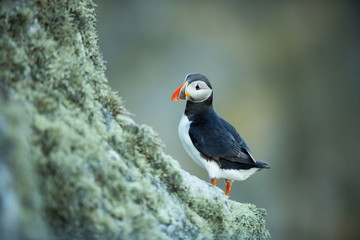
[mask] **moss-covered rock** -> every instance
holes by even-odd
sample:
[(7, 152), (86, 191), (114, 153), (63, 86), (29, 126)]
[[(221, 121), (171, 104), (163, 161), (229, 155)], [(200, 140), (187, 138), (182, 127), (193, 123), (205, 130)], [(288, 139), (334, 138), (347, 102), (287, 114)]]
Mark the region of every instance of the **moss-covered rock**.
[(104, 64), (98, 49), (95, 28), (94, 4), (90, 1), (5, 0), (0, 3), (0, 153), (0, 239), (213, 239), (269, 239), (269, 234), (265, 227), (265, 211), (250, 204), (242, 204), (227, 199), (222, 191), (181, 170), (177, 162), (163, 153), (161, 141), (150, 127), (137, 125), (129, 116), (120, 99), (108, 86), (104, 73)]

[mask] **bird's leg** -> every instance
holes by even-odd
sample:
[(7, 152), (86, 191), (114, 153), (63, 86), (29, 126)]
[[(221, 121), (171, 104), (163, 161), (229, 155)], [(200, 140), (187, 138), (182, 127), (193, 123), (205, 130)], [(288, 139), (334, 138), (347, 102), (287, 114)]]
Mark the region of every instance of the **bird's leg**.
[(216, 186), (217, 182), (217, 180), (218, 179), (215, 178), (211, 179), (211, 184), (215, 186)]
[(225, 195), (228, 196), (230, 195), (230, 191), (232, 186), (233, 181), (226, 179), (225, 180), (226, 184), (226, 188)]

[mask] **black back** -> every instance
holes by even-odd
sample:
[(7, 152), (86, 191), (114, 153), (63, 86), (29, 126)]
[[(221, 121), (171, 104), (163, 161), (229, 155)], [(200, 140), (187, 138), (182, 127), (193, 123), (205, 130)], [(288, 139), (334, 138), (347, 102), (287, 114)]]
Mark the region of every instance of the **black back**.
[(263, 162), (257, 161), (253, 159), (250, 153), (250, 150), (243, 139), (232, 125), (217, 115), (212, 106), (213, 94), (208, 99), (203, 102), (198, 103), (187, 101), (185, 112), (185, 114), (191, 122), (189, 133), (191, 139), (196, 149), (201, 153), (204, 158), (217, 161), (222, 169), (239, 169), (262, 168), (269, 168), (268, 164)]

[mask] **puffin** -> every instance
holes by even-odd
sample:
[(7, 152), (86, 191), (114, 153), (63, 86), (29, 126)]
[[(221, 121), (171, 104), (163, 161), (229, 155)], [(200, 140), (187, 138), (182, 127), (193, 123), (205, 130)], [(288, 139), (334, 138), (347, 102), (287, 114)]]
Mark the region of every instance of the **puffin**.
[(171, 97), (171, 101), (178, 101), (187, 100), (185, 110), (180, 121), (178, 128), (179, 137), (185, 150), (192, 160), (202, 167), (207, 170), (211, 184), (216, 186), (218, 179), (224, 179), (226, 184), (225, 196), (229, 197), (232, 185), (234, 181), (241, 181), (245, 180), (255, 173), (262, 169), (266, 169), (270, 168), (268, 163), (261, 161), (255, 160), (249, 148), (244, 140), (233, 126), (218, 115), (213, 108), (213, 93), (212, 86), (207, 77), (199, 73), (193, 73), (186, 76), (183, 84), (175, 90)]

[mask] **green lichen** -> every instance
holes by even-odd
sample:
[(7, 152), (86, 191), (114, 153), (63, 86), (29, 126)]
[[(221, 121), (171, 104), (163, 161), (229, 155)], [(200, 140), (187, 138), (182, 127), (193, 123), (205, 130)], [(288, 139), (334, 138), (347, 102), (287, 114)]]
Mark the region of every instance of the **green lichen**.
[[(2, 160), (13, 177), (12, 186), (20, 203), (18, 209), (21, 224), (14, 225), (14, 234), (31, 239), (49, 238), (66, 239), (269, 239), (269, 234), (265, 227), (265, 211), (248, 204), (241, 204), (228, 200), (221, 191), (192, 176), (180, 169), (179, 164), (169, 156), (163, 153), (163, 145), (154, 131), (148, 126), (139, 126), (131, 119), (120, 98), (108, 87), (104, 72), (105, 68), (98, 48), (95, 30), (94, 4), (91, 0), (75, 1), (18, 0), (14, 1), (7, 0), (0, 3), (0, 71), (1, 115), (5, 122), (11, 125), (1, 137), (1, 147), (11, 145), (9, 158)], [(36, 236), (29, 229), (36, 223), (43, 226)], [(29, 224), (29, 217), (37, 220)]]
[(5, 90), (0, 84), (0, 182), (0, 239), (50, 239), (49, 233), (42, 217), (41, 212), (43, 206), (41, 196), (38, 187), (39, 182), (32, 164), (34, 160), (30, 153), (30, 146), (26, 139), (30, 134), (28, 122), (23, 120), (26, 116), (27, 112), (19, 111), (19, 109), (25, 110), (22, 103), (15, 100), (10, 102), (5, 99)]

